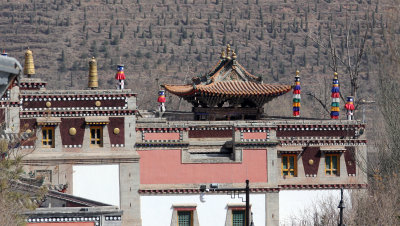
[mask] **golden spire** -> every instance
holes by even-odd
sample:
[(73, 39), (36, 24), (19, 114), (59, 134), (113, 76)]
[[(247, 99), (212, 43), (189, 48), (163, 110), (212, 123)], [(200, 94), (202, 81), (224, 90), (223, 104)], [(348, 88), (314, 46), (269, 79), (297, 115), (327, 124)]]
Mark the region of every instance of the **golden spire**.
[(25, 59), (24, 70), (24, 74), (30, 77), (30, 76), (35, 74), (35, 69), (34, 64), (32, 51), (28, 48), (26, 52), (25, 53)]
[(232, 52), (232, 58), (234, 61), (237, 57), (236, 53), (233, 51)]
[(97, 63), (94, 57), (92, 57), (92, 58), (89, 62), (89, 80), (88, 87), (92, 89), (98, 88), (98, 78), (97, 67)]
[(222, 50), (220, 58), (222, 59), (226, 59), (225, 51), (223, 50)]
[(299, 76), (300, 71), (298, 70), (296, 70), (296, 77), (300, 77)]
[(228, 44), (227, 43), (226, 52), (226, 57), (227, 59), (231, 59), (230, 55), (231, 49), (230, 45)]

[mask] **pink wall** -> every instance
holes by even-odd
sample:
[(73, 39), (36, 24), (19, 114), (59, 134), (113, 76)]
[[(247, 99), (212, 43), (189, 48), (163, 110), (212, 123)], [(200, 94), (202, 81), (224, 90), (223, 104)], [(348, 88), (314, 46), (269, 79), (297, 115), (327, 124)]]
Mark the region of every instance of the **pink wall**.
[(178, 133), (144, 133), (144, 140), (179, 140), (180, 138), (180, 134)]
[(243, 133), (243, 139), (267, 139), (267, 133), (265, 132), (247, 132)]
[(49, 223), (27, 223), (27, 226), (93, 226), (95, 225), (94, 222), (56, 222), (52, 223), (48, 222)]
[(267, 155), (266, 150), (243, 150), (243, 163), (199, 164), (200, 163), (181, 164), (181, 149), (177, 150), (150, 150), (138, 151), (140, 158), (140, 180), (141, 184), (181, 184), (204, 183), (243, 183), (247, 178), (252, 182), (267, 182)]

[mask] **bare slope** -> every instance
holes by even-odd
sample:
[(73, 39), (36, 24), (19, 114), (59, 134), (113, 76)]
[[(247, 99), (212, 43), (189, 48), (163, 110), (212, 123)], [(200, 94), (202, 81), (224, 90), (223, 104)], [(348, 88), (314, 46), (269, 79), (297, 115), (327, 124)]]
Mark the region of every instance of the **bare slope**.
[[(327, 45), (328, 30), (332, 29), (336, 46), (341, 55), (345, 54), (345, 44), (346, 26), (350, 25), (354, 43), (350, 48), (356, 47), (356, 37), (362, 35), (368, 20), (371, 24), (368, 45), (374, 48), (379, 47), (383, 39), (384, 17), (385, 7), (376, 1), (290, 0), (247, 0), (241, 1), (231, 0), (48, 0), (30, 0), (8, 1), (2, 0), (0, 11), (1, 48), (23, 61), (23, 53), (28, 46), (33, 52), (38, 76), (48, 81), (51, 89), (87, 88), (88, 61), (91, 56), (97, 56), (98, 62), (101, 88), (111, 88), (117, 86), (114, 77), (117, 62), (126, 64), (127, 88), (131, 88), (139, 93), (139, 106), (143, 109), (155, 107), (157, 94), (157, 83), (182, 83), (199, 74), (206, 73), (217, 60), (224, 45), (230, 43), (238, 55), (239, 62), (255, 75), (262, 76), (265, 82), (292, 84), (296, 69), (301, 71), (303, 92), (313, 92), (323, 98), (325, 89), (329, 90), (333, 73), (329, 66), (330, 57), (328, 51), (313, 42), (306, 34), (310, 34), (317, 40), (323, 40)], [(361, 90), (360, 97), (367, 97), (374, 89), (369, 75), (373, 73), (374, 58), (363, 57), (361, 84), (366, 89)], [(283, 96), (270, 106), (267, 113), (290, 115), (290, 96)], [(349, 83), (344, 75), (346, 67), (339, 66), (343, 94), (349, 93)], [(179, 100), (168, 96), (167, 108), (177, 108)], [(325, 112), (319, 108), (309, 112), (308, 116), (319, 116)], [(311, 106), (315, 103), (304, 95), (302, 103)], [(190, 107), (182, 103), (181, 109)]]

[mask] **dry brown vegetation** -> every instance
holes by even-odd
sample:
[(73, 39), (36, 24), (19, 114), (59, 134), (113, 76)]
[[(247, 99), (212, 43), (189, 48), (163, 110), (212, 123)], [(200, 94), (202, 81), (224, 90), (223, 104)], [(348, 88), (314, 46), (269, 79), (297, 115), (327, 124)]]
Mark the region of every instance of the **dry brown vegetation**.
[[(51, 89), (70, 88), (85, 88), (87, 83), (88, 58), (95, 55), (98, 59), (101, 88), (111, 88), (117, 86), (114, 80), (115, 64), (122, 63), (126, 64), (127, 87), (139, 92), (139, 107), (143, 109), (153, 108), (156, 103), (158, 78), (160, 83), (182, 83), (197, 75), (206, 73), (217, 60), (224, 45), (229, 42), (238, 54), (238, 60), (253, 74), (263, 77), (264, 81), (291, 84), (296, 68), (301, 71), (303, 91), (314, 93), (322, 98), (326, 96), (326, 87), (330, 88), (333, 71), (330, 67), (332, 63), (328, 50), (313, 42), (307, 35), (326, 42), (330, 30), (340, 57), (346, 57), (345, 46), (346, 28), (351, 23), (350, 51), (356, 49), (357, 38), (369, 25), (367, 46), (373, 48), (381, 47), (385, 38), (382, 32), (386, 27), (385, 13), (390, 6), (376, 0), (357, 1), (319, 0), (308, 1), (302, 0), (274, 0), (270, 1), (250, 0), (243, 1), (229, 0), (74, 0), (32, 0), (8, 1), (2, 0), (0, 7), (0, 28), (2, 32), (0, 46), (22, 61), (23, 52), (28, 46), (33, 50), (37, 69), (37, 76), (47, 80)], [(362, 88), (359, 93), (359, 98), (371, 98), (375, 85), (371, 85), (377, 59), (369, 53), (370, 49), (366, 48), (367, 54), (362, 58), (359, 84)], [(310, 96), (302, 100), (304, 116), (320, 117), (328, 114), (317, 105), (312, 111), (313, 100)], [(290, 115), (290, 98), (286, 98), (273, 102), (268, 114)], [(341, 80), (343, 96), (350, 94), (350, 81), (347, 77), (348, 72), (345, 65), (339, 65), (338, 70)], [(168, 96), (167, 109), (177, 109), (178, 98)]]
[[(372, 132), (375, 136), (371, 140), (371, 144), (370, 148), (374, 149), (374, 153), (369, 153), (368, 164), (368, 168), (364, 169), (368, 175), (368, 188), (365, 190), (350, 192), (350, 199), (346, 200), (345, 219), (345, 225), (400, 225), (400, 151), (400, 128), (400, 95), (399, 91), (400, 87), (400, 78), (397, 73), (400, 69), (400, 37), (398, 33), (400, 26), (398, 22), (400, 11), (400, 2), (397, 0), (392, 1), (387, 1), (394, 7), (387, 13), (388, 23), (388, 28), (385, 32), (386, 39), (385, 48), (379, 49), (375, 49), (373, 53), (379, 60), (376, 79), (377, 83), (377, 101), (380, 111), (374, 114), (375, 120), (371, 125)], [(315, 208), (305, 215), (293, 221), (293, 225), (338, 225), (338, 207), (339, 200), (322, 200)]]

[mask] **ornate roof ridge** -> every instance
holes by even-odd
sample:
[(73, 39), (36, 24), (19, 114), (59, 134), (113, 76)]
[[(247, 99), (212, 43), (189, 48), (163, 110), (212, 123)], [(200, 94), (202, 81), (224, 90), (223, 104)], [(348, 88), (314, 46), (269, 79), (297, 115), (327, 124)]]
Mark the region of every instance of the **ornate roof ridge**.
[(95, 89), (97, 90), (21, 90), (20, 93), (22, 95), (60, 95), (58, 94), (67, 95), (89, 95), (108, 94), (112, 95), (125, 94), (135, 94), (137, 93), (133, 93), (131, 89), (117, 90), (99, 90)]

